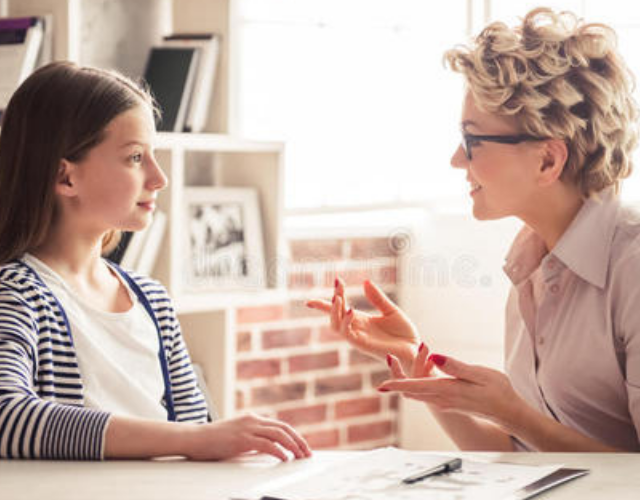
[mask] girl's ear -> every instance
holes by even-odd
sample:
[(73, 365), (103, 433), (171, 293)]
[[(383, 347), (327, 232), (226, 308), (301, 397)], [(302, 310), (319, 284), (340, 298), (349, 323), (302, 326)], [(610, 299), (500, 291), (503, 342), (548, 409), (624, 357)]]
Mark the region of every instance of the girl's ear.
[(75, 171), (75, 164), (71, 163), (63, 158), (60, 163), (56, 183), (56, 193), (62, 196), (68, 197), (72, 197), (76, 195), (76, 192), (73, 180)]
[(542, 160), (538, 174), (538, 184), (542, 187), (549, 186), (559, 179), (562, 174), (568, 158), (568, 150), (564, 141), (556, 139), (550, 139), (545, 141), (542, 153)]

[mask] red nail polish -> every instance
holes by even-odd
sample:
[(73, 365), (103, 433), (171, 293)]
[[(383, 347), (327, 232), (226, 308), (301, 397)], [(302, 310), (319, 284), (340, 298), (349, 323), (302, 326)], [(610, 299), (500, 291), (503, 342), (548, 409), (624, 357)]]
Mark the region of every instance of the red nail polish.
[(337, 278), (334, 281), (334, 287), (337, 288), (339, 284), (339, 282)]
[(389, 389), (382, 387), (380, 387), (376, 389), (380, 392), (388, 392), (389, 390)]
[(418, 353), (420, 353), (423, 349), (425, 346), (423, 342), (421, 342), (418, 349)]
[(434, 354), (429, 358), (438, 366), (443, 366), (447, 360), (446, 356), (445, 356), (438, 354)]
[(346, 313), (348, 315), (352, 315), (353, 313), (353, 309), (351, 308), (349, 308)]
[(335, 294), (332, 298), (332, 303), (335, 303), (336, 299), (336, 298)]
[(390, 355), (391, 354), (387, 354), (386, 356), (386, 360), (389, 367), (393, 366), (392, 365), (392, 359)]

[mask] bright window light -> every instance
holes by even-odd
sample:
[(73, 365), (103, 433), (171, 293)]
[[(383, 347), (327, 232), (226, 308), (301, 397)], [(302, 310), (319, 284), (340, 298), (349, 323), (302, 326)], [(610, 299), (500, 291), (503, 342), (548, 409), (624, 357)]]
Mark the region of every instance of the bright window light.
[(286, 208), (293, 209), (399, 204), (451, 196), (464, 197), (467, 189), (463, 174), (449, 167), (449, 160), (459, 141), (459, 117), (462, 98), (462, 78), (446, 70), (442, 63), (443, 51), (465, 40), (467, 0), (454, 0), (436, 3), (418, 0), (242, 0), (238, 4), (237, 131), (246, 137), (287, 141)]

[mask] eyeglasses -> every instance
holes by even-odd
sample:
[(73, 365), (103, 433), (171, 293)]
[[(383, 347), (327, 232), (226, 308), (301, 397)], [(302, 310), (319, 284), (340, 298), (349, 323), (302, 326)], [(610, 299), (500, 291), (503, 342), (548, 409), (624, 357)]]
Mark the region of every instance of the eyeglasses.
[(526, 134), (512, 135), (476, 135), (463, 132), (461, 144), (467, 159), (472, 161), (472, 147), (481, 142), (491, 142), (503, 144), (518, 144), (527, 141), (541, 141), (545, 139)]

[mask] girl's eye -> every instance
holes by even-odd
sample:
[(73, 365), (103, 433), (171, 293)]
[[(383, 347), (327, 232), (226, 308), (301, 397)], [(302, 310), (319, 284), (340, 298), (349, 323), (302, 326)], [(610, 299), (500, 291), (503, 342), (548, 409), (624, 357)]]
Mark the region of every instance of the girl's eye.
[(134, 162), (135, 163), (141, 163), (143, 158), (143, 156), (141, 153), (137, 153), (130, 156), (130, 161)]

